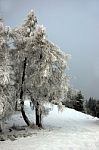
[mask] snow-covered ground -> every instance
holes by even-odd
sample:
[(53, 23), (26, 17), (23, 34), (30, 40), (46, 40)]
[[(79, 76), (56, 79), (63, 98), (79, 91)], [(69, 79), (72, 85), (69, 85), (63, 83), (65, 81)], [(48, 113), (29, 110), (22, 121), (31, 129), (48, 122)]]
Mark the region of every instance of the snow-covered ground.
[[(49, 114), (49, 115), (44, 118), (43, 119), (43, 123), (44, 129), (40, 130), (34, 130), (32, 136), (29, 136), (25, 138), (18, 138), (17, 140), (13, 141), (8, 140), (3, 142), (0, 142), (0, 150), (99, 150), (99, 119), (93, 117), (76, 111), (72, 109), (66, 108), (65, 107), (63, 112), (59, 112), (56, 106), (53, 106), (52, 112), (51, 110)], [(8, 122), (8, 123), (13, 124), (13, 123), (17, 124), (21, 123), (25, 126), (24, 122), (21, 117), (20, 114), (17, 114), (13, 116), (12, 117)], [(31, 114), (29, 114), (30, 117), (33, 116), (32, 112), (31, 110), (27, 111)]]

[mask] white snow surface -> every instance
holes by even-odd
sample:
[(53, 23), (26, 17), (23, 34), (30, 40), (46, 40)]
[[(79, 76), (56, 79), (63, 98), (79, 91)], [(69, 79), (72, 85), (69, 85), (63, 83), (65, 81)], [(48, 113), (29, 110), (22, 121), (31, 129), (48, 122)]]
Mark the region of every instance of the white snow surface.
[[(43, 123), (44, 129), (40, 130), (35, 130), (34, 134), (25, 138), (18, 138), (17, 140), (13, 141), (8, 140), (3, 142), (0, 142), (0, 150), (99, 150), (99, 119), (76, 111), (72, 109), (66, 108), (64, 108), (63, 112), (59, 112), (57, 106), (53, 105), (53, 109), (50, 111), (49, 115), (43, 118)], [(13, 115), (11, 119), (9, 121), (10, 124), (13, 123), (19, 124), (20, 123), (24, 125), (24, 122), (21, 117), (20, 114), (15, 114), (17, 115)], [(33, 113), (30, 109), (28, 112), (30, 117), (34, 118), (33, 117)]]

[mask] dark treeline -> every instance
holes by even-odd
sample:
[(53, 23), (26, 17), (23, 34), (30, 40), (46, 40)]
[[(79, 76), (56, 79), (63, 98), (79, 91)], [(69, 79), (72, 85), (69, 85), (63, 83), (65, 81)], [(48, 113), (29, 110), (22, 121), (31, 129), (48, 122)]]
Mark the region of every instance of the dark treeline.
[(99, 99), (94, 99), (96, 98), (91, 97), (87, 100), (85, 100), (83, 95), (82, 95), (81, 91), (76, 91), (76, 93), (73, 89), (69, 89), (69, 92), (68, 90), (66, 101), (65, 99), (63, 103), (66, 107), (74, 109), (81, 112), (91, 115), (95, 117), (98, 117), (99, 119)]
[(98, 117), (99, 119), (99, 98), (98, 100), (93, 98), (94, 97), (90, 97), (88, 101), (85, 102), (85, 111), (86, 113), (91, 115), (95, 117)]

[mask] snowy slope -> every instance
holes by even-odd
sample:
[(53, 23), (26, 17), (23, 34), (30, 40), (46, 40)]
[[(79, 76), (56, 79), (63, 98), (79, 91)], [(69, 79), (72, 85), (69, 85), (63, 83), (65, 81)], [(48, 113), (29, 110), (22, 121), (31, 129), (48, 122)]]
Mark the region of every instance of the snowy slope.
[[(11, 142), (13, 141), (10, 141), (0, 142), (0, 150), (99, 150), (99, 119), (95, 118), (90, 116), (76, 111), (72, 109), (66, 108), (65, 108), (63, 112), (59, 112), (56, 106), (53, 106), (53, 110), (51, 111), (50, 111), (49, 115), (44, 118), (43, 120), (43, 124), (45, 128), (44, 130), (35, 131), (35, 135), (34, 133), (32, 136), (24, 138), (19, 138), (18, 140)], [(17, 120), (14, 120), (15, 116), (14, 115), (12, 121), (16, 121), (16, 123), (21, 122), (20, 118), (19, 120), (18, 117), (20, 116), (16, 115)], [(31, 118), (31, 113), (30, 116)]]

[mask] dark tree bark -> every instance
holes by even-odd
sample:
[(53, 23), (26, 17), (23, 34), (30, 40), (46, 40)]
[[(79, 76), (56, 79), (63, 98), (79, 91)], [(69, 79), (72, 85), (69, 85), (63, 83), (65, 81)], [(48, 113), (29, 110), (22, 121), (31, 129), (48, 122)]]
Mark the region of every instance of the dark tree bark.
[(2, 132), (2, 128), (0, 123), (0, 132)]
[(17, 105), (18, 105), (16, 100), (15, 107), (15, 111), (17, 111), (18, 110)]
[(41, 110), (39, 108), (39, 104), (38, 101), (35, 109), (36, 117), (36, 124), (38, 127), (42, 127), (41, 118), (41, 114), (42, 116)]
[(24, 64), (23, 69), (22, 81), (20, 94), (21, 106), (21, 112), (24, 120), (29, 127), (31, 124), (31, 123), (28, 118), (26, 114), (25, 113), (24, 106), (23, 93), (24, 95), (23, 86), (25, 78), (26, 65), (27, 59), (28, 58), (25, 58), (24, 62), (23, 66)]

